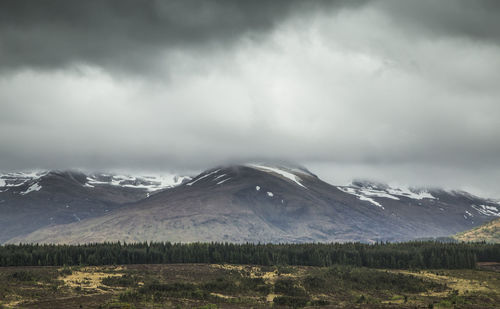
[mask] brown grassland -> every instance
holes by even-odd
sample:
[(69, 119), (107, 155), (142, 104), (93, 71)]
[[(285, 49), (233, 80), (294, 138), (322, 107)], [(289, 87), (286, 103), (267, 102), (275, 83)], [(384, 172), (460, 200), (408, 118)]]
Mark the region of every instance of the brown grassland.
[(486, 263), (473, 270), (391, 270), (360, 268), (346, 266), (322, 267), (230, 265), (221, 264), (184, 264), (75, 267), (0, 267), (0, 308), (195, 308), (256, 308), (277, 307), (377, 308), (497, 308), (500, 303), (500, 274), (498, 264)]

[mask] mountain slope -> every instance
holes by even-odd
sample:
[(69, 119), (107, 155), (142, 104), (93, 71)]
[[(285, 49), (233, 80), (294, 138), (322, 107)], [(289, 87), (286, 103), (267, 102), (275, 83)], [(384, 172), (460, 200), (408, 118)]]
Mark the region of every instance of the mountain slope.
[(255, 165), (236, 165), (207, 170), (188, 182), (109, 212), (101, 216), (67, 224), (61, 224), (42, 229), (25, 236), (12, 238), (9, 242), (25, 241), (30, 242), (80, 243), (102, 241), (213, 241), (254, 242), (359, 241), (368, 242), (389, 240), (396, 241), (427, 237), (449, 236), (489, 221), (500, 213), (494, 203), (462, 192), (449, 192), (441, 190), (422, 190), (393, 188), (383, 185), (357, 181), (350, 186), (337, 187), (326, 183), (305, 169), (287, 166)]
[(483, 241), (491, 243), (500, 243), (500, 218), (493, 221), (487, 223), (478, 227), (466, 231), (458, 234), (453, 237), (458, 240), (468, 242), (481, 242)]
[(81, 172), (71, 171), (44, 171), (46, 172), (12, 173), (0, 175), (0, 243), (4, 242), (13, 237), (28, 234), (44, 227), (81, 221), (90, 218), (101, 216), (128, 203), (140, 200), (154, 192), (171, 186), (181, 182), (183, 178), (172, 178), (169, 186), (167, 179), (145, 178), (104, 174), (95, 174), (87, 175)]

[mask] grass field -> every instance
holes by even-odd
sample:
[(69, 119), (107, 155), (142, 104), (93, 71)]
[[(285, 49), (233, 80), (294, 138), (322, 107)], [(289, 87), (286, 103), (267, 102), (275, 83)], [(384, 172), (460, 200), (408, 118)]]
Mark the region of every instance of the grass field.
[(123, 266), (68, 267), (10, 267), (0, 268), (0, 308), (193, 308), (233, 308), (298, 307), (401, 308), (496, 308), (500, 302), (500, 272), (497, 264), (486, 263), (475, 270), (428, 270), (424, 271), (386, 270), (337, 266), (327, 268), (290, 266), (275, 267), (207, 264), (129, 265)]

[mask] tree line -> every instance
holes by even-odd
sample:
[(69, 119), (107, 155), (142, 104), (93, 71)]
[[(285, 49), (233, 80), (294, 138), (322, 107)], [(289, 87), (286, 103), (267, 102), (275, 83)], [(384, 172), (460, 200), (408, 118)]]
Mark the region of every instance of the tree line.
[(447, 243), (424, 241), (420, 242), (366, 244), (360, 243), (344, 243), (274, 244), (200, 243), (143, 242), (139, 243), (102, 243), (75, 245), (24, 244), (0, 246), (0, 266), (37, 266), (147, 264), (186, 263), (220, 263), (266, 265), (299, 265), (318, 266), (347, 265), (376, 268), (419, 269), (446, 268), (451, 269), (474, 268), (477, 262), (487, 261), (500, 262), (500, 244), (474, 243)]

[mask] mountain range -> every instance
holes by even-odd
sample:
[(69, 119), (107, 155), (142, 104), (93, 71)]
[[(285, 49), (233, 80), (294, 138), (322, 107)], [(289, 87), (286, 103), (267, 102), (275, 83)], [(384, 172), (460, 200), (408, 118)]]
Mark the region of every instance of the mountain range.
[(242, 164), (216, 167), (205, 171), (194, 177), (168, 175), (163, 177), (143, 176), (130, 176), (98, 173), (90, 174), (73, 171), (58, 171), (4, 174), (0, 176), (0, 243), (34, 242), (39, 243), (84, 243), (108, 241), (161, 241), (184, 242), (208, 241), (247, 242), (348, 242), (402, 241), (433, 237), (446, 237), (482, 225), (500, 216), (499, 202), (460, 191), (399, 187), (366, 181), (355, 181), (347, 186), (335, 186), (323, 181), (304, 167), (280, 164)]

